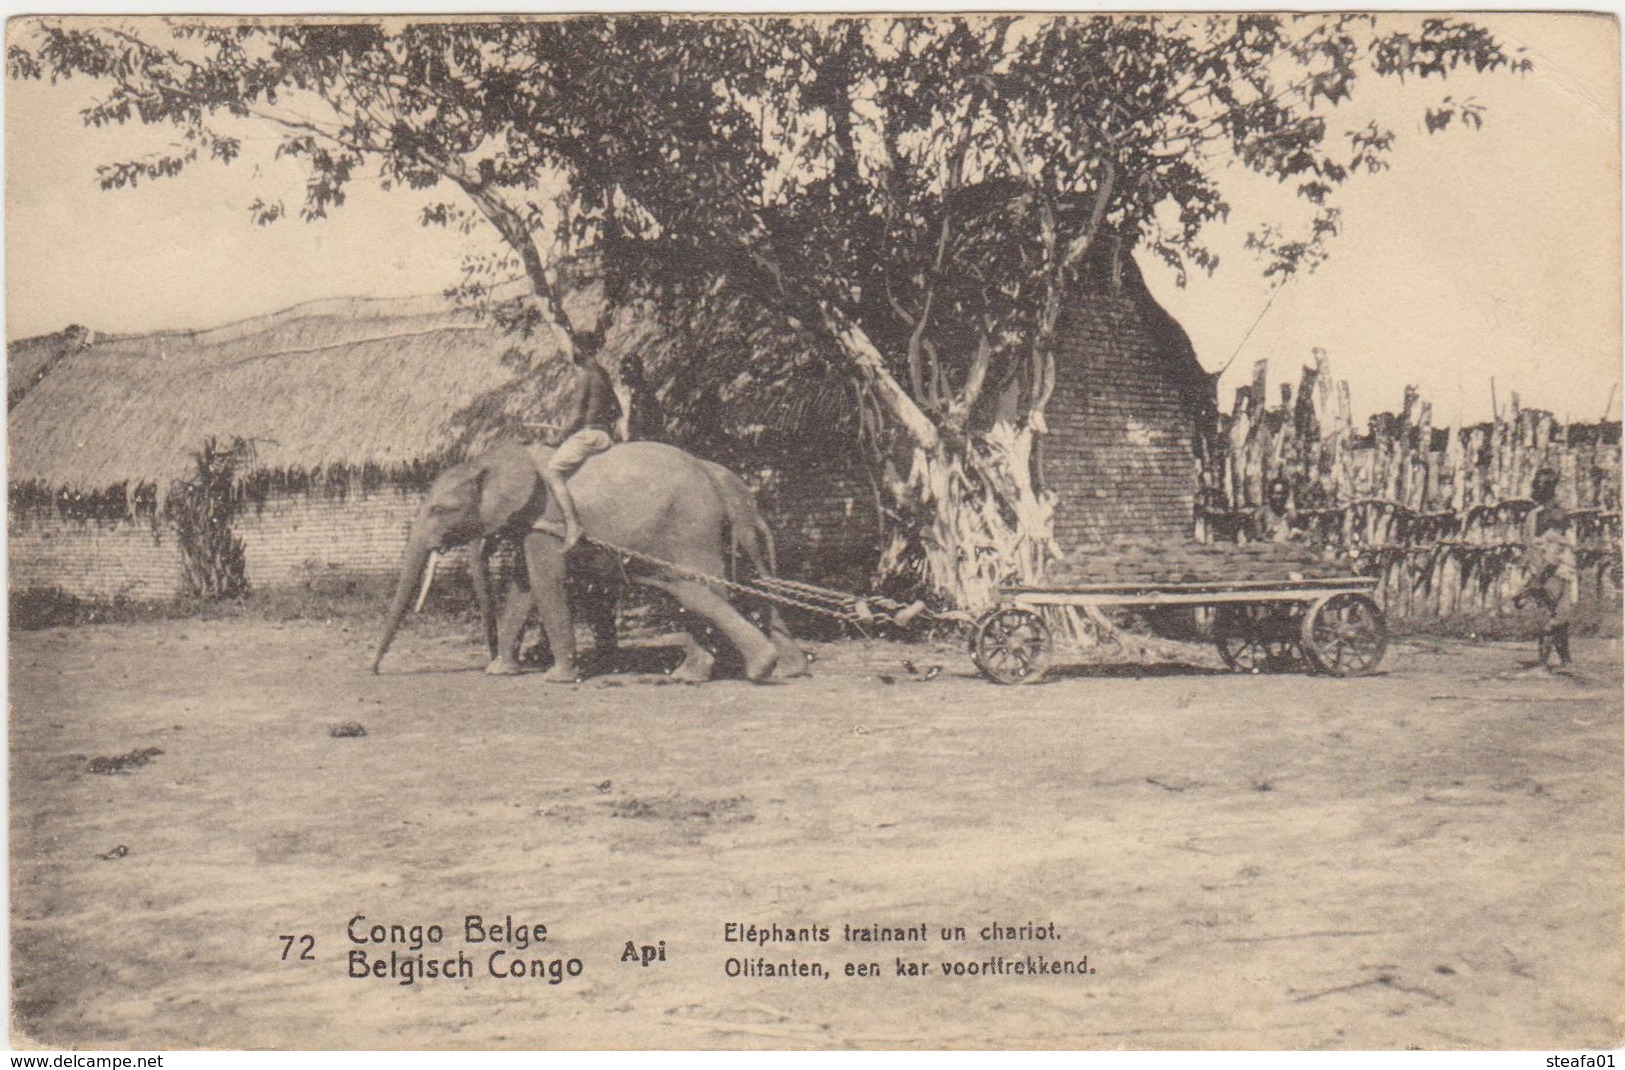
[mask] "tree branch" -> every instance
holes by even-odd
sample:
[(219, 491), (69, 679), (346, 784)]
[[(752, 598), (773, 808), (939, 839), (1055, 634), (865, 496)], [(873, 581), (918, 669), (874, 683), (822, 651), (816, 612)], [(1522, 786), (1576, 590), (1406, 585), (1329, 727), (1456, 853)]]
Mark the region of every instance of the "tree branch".
[(861, 328), (838, 309), (820, 300), (818, 308), (824, 327), (863, 376), (878, 399), (886, 406), (915, 444), (929, 453), (937, 451), (941, 445), (941, 436), (936, 426), (887, 369), (884, 358)]
[(1065, 271), (1071, 271), (1088, 252), (1105, 216), (1109, 201), (1114, 192), (1117, 175), (1117, 167), (1111, 156), (1102, 159), (1103, 172), (1095, 195), (1086, 229), (1074, 237), (1068, 245), (1066, 253), (1060, 266)]
[(928, 403), (934, 408), (940, 405), (941, 399), (936, 388), (939, 368), (933, 354), (929, 388), (925, 387), (926, 378), (923, 372), (922, 347), (930, 321), (936, 292), (936, 284), (944, 266), (951, 228), (951, 215), (945, 208), (933, 265), (927, 280), (925, 297), (919, 317), (913, 324), (907, 348), (907, 360), (912, 392), (916, 398), (925, 398), (929, 389)]
[(944, 422), (954, 434), (963, 435), (970, 422), (970, 418), (985, 389), (994, 349), (991, 336), (994, 324), (984, 319), (983, 328), (978, 337), (977, 346), (963, 389), (948, 411)]

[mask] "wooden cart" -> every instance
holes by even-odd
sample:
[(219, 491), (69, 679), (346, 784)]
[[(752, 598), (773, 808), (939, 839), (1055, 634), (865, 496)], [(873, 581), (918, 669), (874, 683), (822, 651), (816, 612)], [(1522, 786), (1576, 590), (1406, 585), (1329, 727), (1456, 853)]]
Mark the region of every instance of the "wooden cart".
[(1388, 645), (1385, 616), (1370, 595), (1377, 583), (1375, 578), (1317, 580), (1085, 584), (1068, 586), (1021, 586), (1001, 589), (1002, 603), (975, 623), (970, 640), (971, 657), (982, 673), (1000, 684), (1032, 684), (1043, 678), (1053, 654), (1054, 641), (1042, 613), (1050, 607), (1070, 607), (1097, 618), (1100, 608), (1200, 607), (1210, 611), (1212, 640), (1225, 664), (1237, 672), (1264, 672), (1295, 663), (1332, 676), (1356, 676), (1375, 670)]

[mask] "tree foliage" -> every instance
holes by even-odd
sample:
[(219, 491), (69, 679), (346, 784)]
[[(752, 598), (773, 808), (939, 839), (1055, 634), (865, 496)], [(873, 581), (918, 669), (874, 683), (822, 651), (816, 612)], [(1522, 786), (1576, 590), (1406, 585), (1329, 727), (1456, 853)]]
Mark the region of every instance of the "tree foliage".
[[(1093, 263), (1145, 249), (1179, 274), (1215, 269), (1208, 227), (1228, 215), (1220, 173), (1236, 165), (1275, 180), (1308, 210), (1306, 223), (1261, 219), (1248, 238), (1269, 277), (1314, 269), (1339, 227), (1338, 191), (1354, 176), (1386, 170), (1400, 131), (1342, 116), (1369, 82), (1528, 69), (1529, 63), (1470, 20), (1451, 16), (1150, 15), (777, 18), (583, 17), (552, 21), (314, 23), (39, 19), (8, 50), (13, 78), (96, 78), (106, 93), (83, 117), (90, 126), (134, 122), (179, 127), (182, 149), (103, 166), (101, 182), (111, 189), (169, 176), (202, 159), (229, 163), (240, 154), (239, 120), (270, 124), (307, 175), (301, 216), (317, 219), (342, 206), (349, 185), (366, 174), (385, 186), (456, 191), (422, 213), (425, 225), (494, 227), (508, 255), (469, 262), (458, 294), (521, 330), (552, 329), (569, 346), (593, 346), (596, 325), (571, 323), (557, 281), (560, 258), (591, 250), (613, 306), (641, 303), (676, 328), (657, 376), (677, 409), (703, 425), (721, 400), (778, 405), (834, 392), (877, 457), (970, 455), (997, 413), (1031, 432), (1044, 432), (1058, 323)], [(1428, 133), (1484, 121), (1473, 98), (1444, 95), (1420, 117)], [(527, 281), (524, 299), (499, 302), (497, 282), (515, 273)], [(283, 203), (255, 203), (260, 223), (290, 214)]]
[(174, 525), (186, 591), (194, 597), (216, 600), (239, 596), (248, 589), (244, 542), (232, 529), (243, 503), (237, 474), (253, 462), (253, 445), (237, 437), (224, 446), (212, 437), (193, 453), (196, 468), (190, 478), (175, 482), (163, 506), (164, 515)]

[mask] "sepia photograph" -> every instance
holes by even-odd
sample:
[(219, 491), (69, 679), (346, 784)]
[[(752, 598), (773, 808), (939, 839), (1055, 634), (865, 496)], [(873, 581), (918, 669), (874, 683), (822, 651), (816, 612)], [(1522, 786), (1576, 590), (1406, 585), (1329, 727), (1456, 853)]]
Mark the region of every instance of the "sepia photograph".
[(1625, 654), (1622, 650), (1620, 34), (1616, 17), (1598, 13), (1145, 12), (1113, 14), (41, 15), (7, 21), (5, 104), (9, 1044), (20, 1051), (579, 1050), (1608, 1051), (1625, 1042)]

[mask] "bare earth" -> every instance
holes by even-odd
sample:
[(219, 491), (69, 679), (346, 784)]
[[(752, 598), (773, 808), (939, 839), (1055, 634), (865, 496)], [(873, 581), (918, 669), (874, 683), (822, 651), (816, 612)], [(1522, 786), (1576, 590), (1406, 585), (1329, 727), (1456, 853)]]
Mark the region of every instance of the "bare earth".
[[(975, 678), (955, 650), (853, 642), (819, 647), (814, 677), (759, 687), (736, 681), (684, 687), (655, 674), (601, 677), (571, 688), (480, 675), (481, 656), (462, 636), (407, 633), (377, 678), (363, 671), (372, 635), (358, 625), (231, 622), (86, 627), (11, 637), (10, 806), (14, 1039), (19, 1045), (144, 1048), (697, 1047), (1570, 1048), (1621, 1042), (1622, 653), (1617, 639), (1580, 642), (1575, 676), (1516, 675), (1524, 646), (1399, 643), (1373, 679), (1215, 675), (1197, 646), (1186, 671), (1078, 670), (1039, 687), (1002, 688)], [(358, 913), (372, 923), (444, 927), (428, 954), (472, 962), (473, 980), (352, 979), (350, 953), (414, 955), (404, 943), (354, 944), (345, 929)], [(548, 927), (546, 942), (528, 947), (464, 941), (466, 915)], [(745, 944), (724, 940), (727, 923), (831, 928), (829, 942)], [(943, 976), (942, 963), (1082, 962), (1092, 974)], [(560, 983), (490, 976), (493, 948), (516, 960), (582, 964)], [(829, 978), (727, 977), (727, 960), (820, 963)], [(844, 940), (844, 925), (926, 926), (926, 941), (859, 944)], [(1054, 926), (1054, 939), (982, 940), (992, 924)], [(665, 941), (665, 962), (621, 962), (625, 946)], [(313, 960), (283, 959), (285, 935), (314, 937)], [(879, 978), (845, 976), (846, 963), (879, 963)], [(896, 976), (897, 960), (926, 963), (925, 977)], [(330, 734), (348, 721), (365, 726), (360, 738)]]

